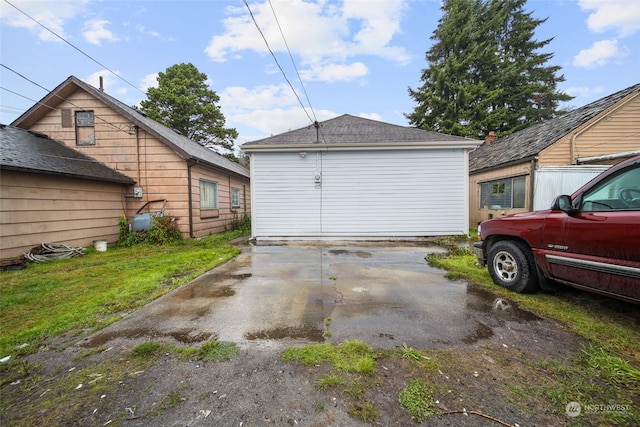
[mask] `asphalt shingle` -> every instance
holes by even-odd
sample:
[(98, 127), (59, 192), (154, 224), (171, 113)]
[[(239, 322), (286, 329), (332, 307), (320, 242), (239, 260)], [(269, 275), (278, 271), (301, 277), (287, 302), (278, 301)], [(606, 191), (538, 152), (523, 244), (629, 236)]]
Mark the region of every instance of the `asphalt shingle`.
[(80, 152), (70, 148), (60, 142), (51, 139), (43, 134), (0, 124), (0, 145), (1, 149), (0, 164), (1, 169), (44, 174), (59, 175), (133, 185), (135, 181), (129, 177)]
[(471, 173), (489, 169), (531, 158), (572, 131), (612, 106), (632, 93), (640, 91), (640, 83), (598, 100), (558, 117), (530, 127), (497, 140), (489, 144), (483, 144), (469, 154), (469, 168)]

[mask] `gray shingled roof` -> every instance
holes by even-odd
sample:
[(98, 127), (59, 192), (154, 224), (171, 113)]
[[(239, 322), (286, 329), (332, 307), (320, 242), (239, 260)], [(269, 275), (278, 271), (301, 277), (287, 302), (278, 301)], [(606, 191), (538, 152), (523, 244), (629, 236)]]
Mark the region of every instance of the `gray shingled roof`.
[(0, 125), (0, 143), (1, 150), (0, 167), (5, 170), (12, 170), (24, 172), (68, 176), (72, 177), (134, 185), (135, 181), (126, 175), (112, 169), (92, 158), (44, 135), (39, 133), (5, 125)]
[(640, 83), (630, 87), (598, 100), (558, 117), (539, 124), (534, 125), (488, 144), (484, 144), (469, 154), (469, 169), (471, 173), (528, 160), (572, 131), (614, 105), (629, 95), (640, 92)]
[(462, 137), (431, 132), (415, 128), (401, 126), (345, 114), (319, 123), (319, 131), (312, 125), (259, 140), (248, 142), (242, 145), (243, 149), (260, 146), (283, 145), (315, 144), (319, 142), (327, 145), (344, 143), (355, 144), (377, 144), (392, 145), (396, 143), (460, 142), (465, 142), (473, 144), (480, 143), (478, 141)]
[(78, 88), (88, 92), (142, 129), (148, 132), (173, 149), (178, 155), (186, 160), (193, 160), (243, 176), (250, 177), (249, 171), (240, 165), (217, 153), (197, 143), (148, 117), (142, 113), (112, 97), (104, 92), (70, 75), (70, 77), (39, 102), (13, 122), (12, 125), (24, 128), (29, 128), (41, 117), (50, 111), (49, 106), (55, 106), (59, 104)]

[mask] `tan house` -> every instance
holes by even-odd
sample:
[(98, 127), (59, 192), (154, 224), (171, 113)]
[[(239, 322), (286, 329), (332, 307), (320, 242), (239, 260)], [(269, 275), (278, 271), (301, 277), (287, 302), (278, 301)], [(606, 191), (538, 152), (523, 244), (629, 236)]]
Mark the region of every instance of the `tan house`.
[(550, 120), (499, 139), (489, 138), (480, 147), (469, 154), (470, 227), (475, 229), (480, 221), (499, 216), (549, 207), (554, 197), (560, 194), (569, 194), (610, 165), (640, 153), (640, 83)]
[[(11, 124), (16, 127), (37, 131), (78, 151), (129, 177), (135, 182), (118, 201), (118, 212), (130, 218), (149, 201), (166, 199), (165, 213), (175, 217), (183, 237), (200, 237), (228, 229), (233, 222), (251, 213), (249, 171), (240, 165), (170, 129), (85, 82), (71, 76)], [(117, 241), (117, 226), (107, 238), (110, 243)], [(90, 211), (94, 207), (89, 203), (73, 208)], [(117, 225), (117, 214), (113, 222)]]
[(1, 196), (0, 205), (0, 260), (17, 257), (44, 242), (63, 242), (70, 246), (88, 246), (95, 240), (113, 239), (118, 233), (117, 219), (122, 213), (122, 202), (127, 190), (136, 183), (133, 179), (105, 165), (42, 134), (0, 124), (0, 144), (2, 155), (0, 159), (1, 176), (0, 185)]

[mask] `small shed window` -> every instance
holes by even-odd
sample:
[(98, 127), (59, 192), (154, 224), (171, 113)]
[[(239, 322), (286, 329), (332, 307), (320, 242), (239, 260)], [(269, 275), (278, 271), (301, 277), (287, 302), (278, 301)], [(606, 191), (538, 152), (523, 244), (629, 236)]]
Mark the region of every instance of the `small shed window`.
[(214, 182), (204, 180), (200, 180), (200, 209), (218, 209), (218, 184)]
[(480, 183), (480, 209), (500, 209), (525, 208), (525, 186), (526, 180), (524, 175), (518, 177), (510, 178), (482, 183)]
[(232, 205), (232, 207), (237, 208), (241, 207), (240, 206), (240, 190), (237, 188), (232, 188), (231, 196), (232, 200), (231, 199)]
[(95, 145), (95, 136), (94, 119), (94, 115), (93, 111), (75, 111), (76, 145)]

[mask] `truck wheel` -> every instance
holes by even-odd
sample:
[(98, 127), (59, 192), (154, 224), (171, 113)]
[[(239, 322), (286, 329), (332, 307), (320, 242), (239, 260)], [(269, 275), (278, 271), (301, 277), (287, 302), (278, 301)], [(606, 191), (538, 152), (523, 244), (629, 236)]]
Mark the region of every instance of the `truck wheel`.
[(493, 281), (497, 284), (510, 290), (521, 293), (528, 293), (533, 292), (538, 289), (537, 273), (531, 252), (523, 244), (513, 241), (498, 241), (492, 245), (489, 251), (487, 263), (489, 273)]

